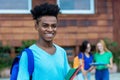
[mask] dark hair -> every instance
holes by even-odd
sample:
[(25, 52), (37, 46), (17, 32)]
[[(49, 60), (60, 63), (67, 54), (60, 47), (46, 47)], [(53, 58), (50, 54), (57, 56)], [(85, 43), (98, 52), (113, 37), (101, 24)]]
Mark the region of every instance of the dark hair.
[(59, 9), (58, 5), (45, 3), (34, 7), (31, 11), (31, 13), (33, 17), (33, 19), (37, 20), (39, 18), (43, 16), (55, 16), (57, 18), (58, 13), (59, 15), (60, 7)]
[(85, 52), (86, 48), (87, 50), (87, 45), (90, 43), (86, 40), (84, 42), (83, 40), (81, 47), (80, 45), (80, 50), (81, 52)]

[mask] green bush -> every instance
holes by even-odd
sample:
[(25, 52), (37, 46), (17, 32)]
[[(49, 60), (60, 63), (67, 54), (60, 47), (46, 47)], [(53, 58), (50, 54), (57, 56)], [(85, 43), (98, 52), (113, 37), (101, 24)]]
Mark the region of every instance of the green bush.
[(116, 63), (118, 67), (118, 71), (120, 71), (120, 50), (119, 46), (117, 42), (110, 40), (112, 39), (105, 38), (104, 40), (108, 48), (113, 54), (113, 59), (114, 63)]
[(120, 60), (120, 49), (117, 42), (110, 40), (112, 39), (105, 38), (104, 40), (106, 44), (106, 45), (108, 48), (113, 54), (113, 56), (114, 58), (113, 57), (114, 62), (118, 64)]
[(12, 63), (13, 60), (8, 53), (1, 53), (0, 56), (0, 70), (4, 69), (2, 68), (10, 67)]
[(11, 47), (9, 46), (0, 46), (0, 53), (10, 53), (10, 51)]
[(12, 58), (10, 58), (10, 54), (9, 56), (11, 47), (9, 46), (4, 46), (0, 45), (0, 70), (7, 67), (10, 67), (12, 63)]
[[(2, 44), (0, 44), (0, 70), (7, 67), (11, 67), (12, 61), (13, 63), (13, 58), (10, 57), (10, 51), (11, 47), (9, 46), (2, 46)], [(17, 47), (17, 52), (20, 53), (23, 49), (28, 47), (34, 43), (35, 43), (35, 40), (24, 40), (26, 41), (22, 41), (22, 46), (18, 48)]]
[(28, 47), (35, 43), (37, 41), (33, 40), (26, 40), (22, 41), (22, 46), (18, 48), (17, 49), (16, 51), (18, 52), (16, 53), (20, 53), (23, 49)]

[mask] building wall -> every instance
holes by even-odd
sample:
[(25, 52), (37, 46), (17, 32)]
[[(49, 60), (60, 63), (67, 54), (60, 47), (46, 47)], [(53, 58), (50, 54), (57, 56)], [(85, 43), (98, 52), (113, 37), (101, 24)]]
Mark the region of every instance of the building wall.
[[(58, 31), (56, 36), (54, 42), (60, 45), (60, 46), (64, 46), (68, 54), (68, 57), (69, 61), (72, 61), (75, 54), (76, 56), (79, 52), (79, 49), (80, 45), (83, 40), (89, 40), (92, 42), (90, 43), (95, 43), (97, 40), (105, 38), (115, 39), (115, 40), (119, 41), (119, 38), (117, 37), (119, 32), (119, 27), (118, 23), (119, 18), (115, 17), (116, 21), (115, 20), (113, 25), (113, 23), (114, 17), (112, 17), (119, 13), (117, 13), (114, 11), (113, 13), (113, 9), (115, 10), (119, 8), (117, 7), (113, 8), (113, 1), (114, 2), (116, 2), (112, 0), (95, 0), (95, 14), (86, 15), (86, 14), (83, 15), (79, 14), (75, 14), (71, 15), (61, 14), (58, 16), (59, 20)], [(34, 28), (34, 21), (32, 18), (31, 14), (0, 14), (0, 43), (1, 41), (3, 45), (9, 45), (15, 47), (21, 46), (22, 44), (20, 43), (24, 40), (28, 40), (35, 39), (35, 40), (38, 38), (37, 33)], [(56, 0), (32, 0), (33, 2), (32, 6), (38, 5), (45, 2), (56, 3)], [(119, 4), (117, 3), (114, 3), (115, 6), (117, 4), (119, 7)], [(114, 15), (112, 14), (114, 13)], [(117, 27), (114, 27), (115, 26)]]
[[(91, 15), (78, 15), (80, 14), (74, 15), (61, 15), (59, 16), (60, 22), (60, 30), (57, 31), (60, 33), (60, 34), (56, 36), (56, 39), (59, 44), (66, 45), (73, 45), (80, 44), (82, 40), (87, 39), (92, 41), (90, 42), (93, 42), (99, 39), (104, 38), (108, 38), (113, 39), (113, 27), (112, 20), (113, 22), (112, 6), (112, 1), (110, 0), (95, 0), (95, 14)], [(60, 39), (62, 40), (59, 40)]]
[[(81, 40), (82, 41), (85, 39), (87, 39), (93, 42), (99, 39), (107, 37), (108, 38), (113, 39), (113, 19), (113, 15), (112, 0), (95, 0), (95, 14), (88, 15), (84, 14), (85, 15), (76, 14), (72, 15), (60, 14), (58, 18), (59, 18), (58, 34), (57, 35), (55, 38), (55, 42), (60, 45), (63, 46), (73, 46), (81, 44)], [(31, 15), (29, 14), (0, 14), (0, 40), (4, 45), (9, 44), (12, 46), (19, 46), (21, 45), (21, 41), (24, 40), (33, 39), (37, 39), (37, 33), (34, 28), (34, 22)], [(35, 5), (39, 5), (39, 3), (47, 2), (47, 1), (51, 3), (56, 3), (56, 0), (33, 0), (32, 4), (34, 8)]]
[[(117, 15), (119, 14), (117, 10), (119, 10), (119, 0), (95, 0), (95, 14), (88, 14), (90, 15), (85, 14), (81, 15), (82, 14), (68, 14), (70, 15), (65, 14), (61, 14), (58, 16), (59, 20), (58, 31), (56, 36), (54, 42), (60, 45), (61, 46), (67, 47), (67, 52), (68, 52), (70, 56), (68, 56), (71, 62), (73, 59), (74, 54), (72, 54), (73, 53), (75, 53), (75, 56), (78, 52), (79, 54), (79, 49), (80, 45), (83, 40), (88, 40), (92, 42), (90, 43), (95, 43), (97, 40), (105, 38), (109, 38), (113, 40), (115, 40), (114, 39), (120, 43), (119, 37), (118, 36), (120, 35), (119, 32), (119, 19), (120, 19)], [(34, 21), (32, 18), (31, 14), (0, 14), (0, 43), (1, 41), (3, 45), (9, 45), (15, 47), (21, 46), (22, 44), (20, 43), (24, 40), (28, 40), (35, 39), (35, 40), (38, 38), (37, 33), (34, 28)], [(32, 6), (38, 5), (45, 2), (56, 3), (56, 0), (32, 0)], [(114, 5), (113, 3), (114, 1)], [(114, 17), (115, 15), (115, 19)], [(72, 55), (71, 57), (71, 53)]]
[(120, 38), (119, 40), (120, 32), (120, 7), (119, 9), (120, 5), (119, 2), (120, 4), (120, 0), (116, 0), (114, 1), (113, 2), (113, 14), (114, 18), (113, 21), (114, 26), (113, 24), (114, 27), (113, 32), (114, 36), (114, 40), (118, 42), (120, 45)]

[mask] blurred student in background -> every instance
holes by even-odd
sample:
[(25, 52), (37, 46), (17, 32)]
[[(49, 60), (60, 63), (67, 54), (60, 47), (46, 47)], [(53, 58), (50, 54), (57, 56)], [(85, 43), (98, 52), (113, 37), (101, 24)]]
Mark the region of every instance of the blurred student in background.
[(81, 66), (82, 64), (82, 69), (81, 69), (83, 76), (84, 80), (90, 80), (90, 75), (91, 75), (90, 71), (94, 68), (93, 67), (89, 65), (93, 62), (93, 56), (91, 52), (91, 45), (88, 41), (84, 40), (86, 41), (83, 41), (80, 49), (80, 54), (79, 52), (78, 56), (80, 63)]
[(96, 45), (96, 52), (94, 56), (94, 59), (95, 63), (103, 63), (106, 65), (102, 65), (96, 66), (95, 79), (98, 80), (109, 80), (109, 72), (108, 68), (112, 68), (113, 66), (113, 58), (112, 54), (108, 49), (106, 46), (104, 41), (102, 40), (100, 40)]

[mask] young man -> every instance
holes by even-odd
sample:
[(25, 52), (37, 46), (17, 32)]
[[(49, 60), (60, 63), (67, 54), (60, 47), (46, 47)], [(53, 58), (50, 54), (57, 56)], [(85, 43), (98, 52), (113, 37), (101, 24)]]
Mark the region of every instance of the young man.
[[(45, 3), (44, 4), (36, 6), (35, 7), (35, 8), (31, 10), (32, 16), (33, 14), (33, 18), (36, 22), (35, 24), (35, 28), (38, 32), (38, 35), (39, 37), (36, 43), (30, 46), (29, 49), (31, 49), (33, 53), (34, 57), (34, 71), (32, 75), (32, 80), (63, 80), (70, 68), (68, 62), (65, 50), (59, 46), (53, 43), (53, 40), (56, 34), (58, 19), (57, 21), (57, 16), (59, 12), (59, 7), (57, 5)], [(20, 60), (20, 65), (17, 80), (29, 80), (30, 78), (28, 71), (27, 55), (26, 52), (23, 52), (23, 53)]]

